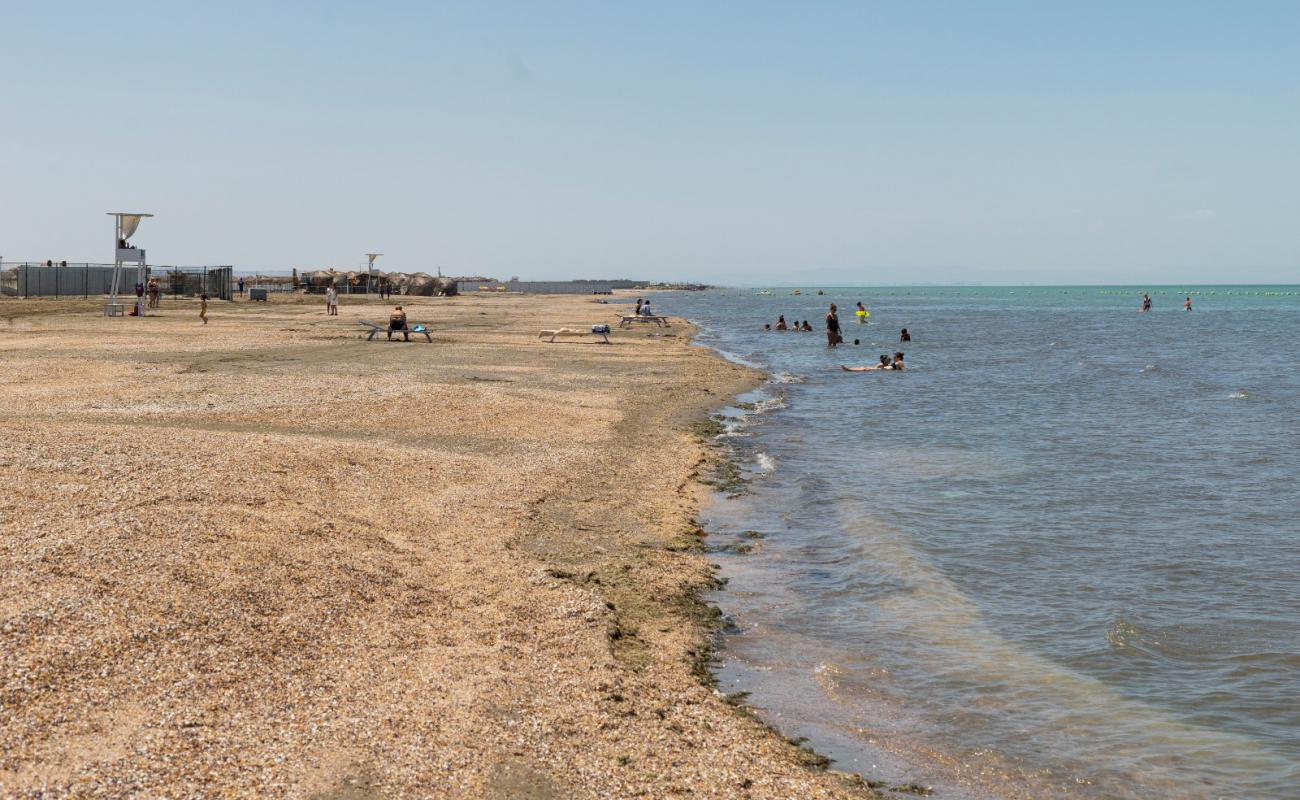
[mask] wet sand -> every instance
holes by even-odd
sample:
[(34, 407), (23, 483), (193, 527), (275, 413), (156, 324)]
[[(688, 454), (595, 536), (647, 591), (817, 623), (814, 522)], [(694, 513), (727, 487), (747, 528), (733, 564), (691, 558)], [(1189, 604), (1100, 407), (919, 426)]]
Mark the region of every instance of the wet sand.
[(708, 454), (691, 430), (708, 412), (755, 383), (756, 375), (688, 344), (688, 326), (617, 331), (609, 347), (584, 339), (545, 343), (539, 329), (616, 321), (617, 308), (582, 297), (399, 298), (414, 320), (430, 322), (435, 343), (364, 341), (358, 320), (383, 321), (391, 304), (341, 298), (341, 316), (325, 317), (322, 301), (294, 296), (263, 304), (214, 302), (205, 327), (194, 301), (168, 301), (149, 319), (104, 319), (95, 300), (0, 300), (0, 481), (0, 796), (440, 797), (863, 797), (870, 789), (812, 765), (813, 759), (726, 702), (698, 676), (711, 614), (695, 597), (714, 580), (692, 523)]

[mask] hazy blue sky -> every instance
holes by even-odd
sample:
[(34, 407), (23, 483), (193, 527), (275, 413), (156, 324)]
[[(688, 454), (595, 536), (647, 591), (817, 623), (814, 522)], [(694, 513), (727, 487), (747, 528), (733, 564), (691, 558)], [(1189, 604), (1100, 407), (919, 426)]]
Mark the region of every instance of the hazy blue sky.
[(622, 276), (730, 282), (1223, 282), (1300, 280), (1300, 2), (816, 2), (242, 3), (0, 2), (0, 254), (6, 259), (111, 260), (110, 209), (154, 212), (135, 238), (156, 262), (280, 269), (355, 266), (369, 249), (385, 252), (380, 267), (537, 278)]

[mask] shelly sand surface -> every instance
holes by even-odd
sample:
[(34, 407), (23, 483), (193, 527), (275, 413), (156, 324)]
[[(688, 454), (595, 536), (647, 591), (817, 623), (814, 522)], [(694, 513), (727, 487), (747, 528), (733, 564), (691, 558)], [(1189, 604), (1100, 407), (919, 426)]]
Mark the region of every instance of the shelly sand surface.
[(546, 344), (537, 330), (616, 321), (617, 308), (582, 297), (400, 298), (413, 320), (430, 323), (434, 343), (365, 341), (359, 320), (383, 322), (391, 305), (342, 297), (341, 315), (327, 318), (318, 299), (293, 296), (263, 304), (214, 302), (205, 326), (193, 301), (169, 300), (150, 318), (105, 319), (93, 300), (0, 301), (0, 560), (0, 796), (513, 797), (851, 797), (870, 790), (809, 766), (810, 758), (728, 704), (691, 671), (705, 641), (702, 607), (693, 597), (712, 577), (691, 530), (704, 451), (689, 432), (692, 422), (754, 382), (753, 373), (688, 345), (688, 326), (615, 333), (611, 347), (580, 339)]

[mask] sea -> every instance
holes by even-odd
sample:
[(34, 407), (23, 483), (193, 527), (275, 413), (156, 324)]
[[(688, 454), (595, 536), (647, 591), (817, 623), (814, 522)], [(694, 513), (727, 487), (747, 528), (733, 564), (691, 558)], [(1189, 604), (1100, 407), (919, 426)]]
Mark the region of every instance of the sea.
[[(763, 386), (720, 411), (718, 443), (739, 468), (702, 512), (709, 548), (727, 585), (712, 598), (727, 620), (716, 671), (720, 691), (741, 697), (778, 730), (882, 788), (964, 798), (1298, 798), (1300, 788), (1300, 286), (1123, 286), (841, 288), (812, 286), (655, 294), (657, 312), (687, 317), (699, 327), (698, 343), (769, 375)], [(901, 349), (906, 371), (847, 373), (840, 365), (864, 365)], [(828, 348), (823, 321), (829, 303), (838, 304), (845, 345)], [(765, 331), (779, 316), (812, 323), (813, 333)], [(863, 324), (853, 314), (858, 301), (870, 312)], [(1144, 291), (1153, 299), (1150, 313), (1139, 313)]]

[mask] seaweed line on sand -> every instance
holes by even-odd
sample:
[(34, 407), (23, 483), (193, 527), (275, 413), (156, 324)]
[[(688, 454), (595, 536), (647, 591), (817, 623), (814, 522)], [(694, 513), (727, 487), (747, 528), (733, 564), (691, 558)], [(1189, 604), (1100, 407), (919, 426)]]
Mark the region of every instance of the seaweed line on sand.
[[(727, 579), (717, 575), (719, 565), (711, 564), (713, 574), (711, 580), (693, 590), (686, 599), (693, 617), (704, 633), (703, 644), (692, 652), (691, 672), (702, 684), (716, 693), (739, 715), (765, 728), (790, 746), (799, 762), (811, 770), (832, 773), (861, 791), (868, 797), (883, 797), (876, 788), (885, 785), (854, 773), (831, 769), (832, 759), (809, 746), (806, 739), (786, 736), (772, 723), (763, 718), (749, 701), (749, 691), (742, 691), (726, 694), (720, 691), (714, 669), (720, 660), (718, 654), (727, 626), (725, 616), (719, 607), (706, 601), (702, 596), (705, 591), (717, 591), (726, 587)], [(719, 437), (725, 430), (721, 416), (714, 414), (695, 423), (691, 429), (708, 453), (703, 471), (695, 479), (700, 483), (731, 499), (747, 493), (747, 481), (743, 478), (734, 450)], [(702, 541), (710, 535), (697, 521), (693, 529), (695, 550), (708, 551)], [(761, 538), (763, 534), (753, 531), (745, 531), (746, 538)]]

